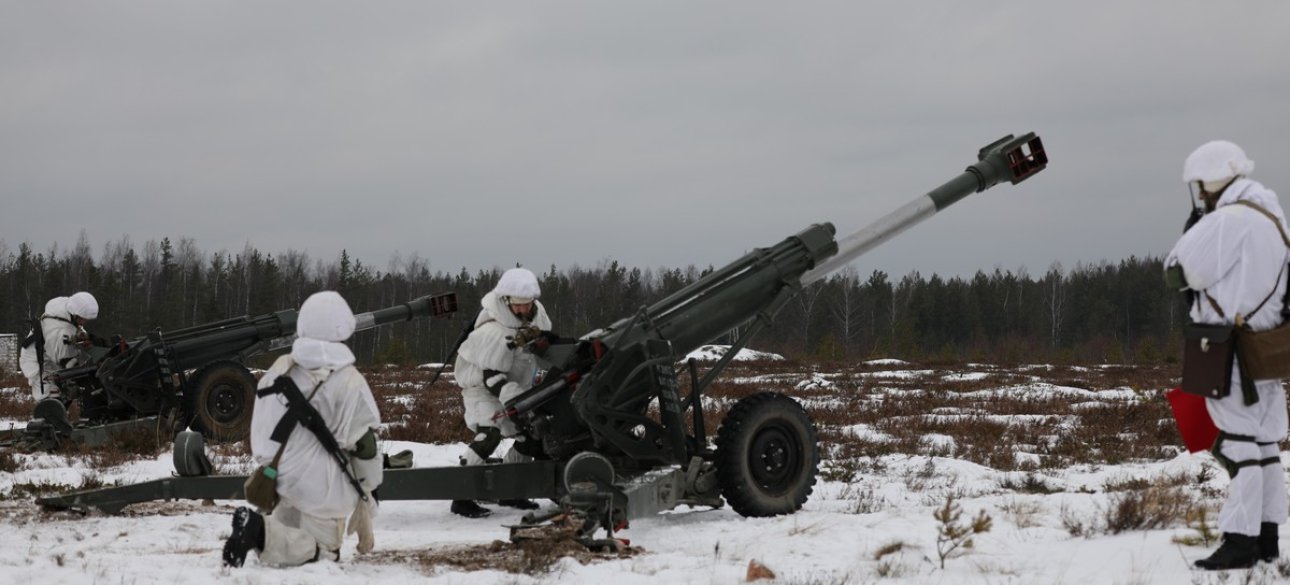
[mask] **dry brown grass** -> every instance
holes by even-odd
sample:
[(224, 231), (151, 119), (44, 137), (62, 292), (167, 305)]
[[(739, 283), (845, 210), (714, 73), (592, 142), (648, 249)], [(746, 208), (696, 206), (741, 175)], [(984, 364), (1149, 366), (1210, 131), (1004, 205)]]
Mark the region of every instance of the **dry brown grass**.
[[(1166, 401), (1158, 393), (1176, 383), (1177, 366), (1001, 366), (941, 363), (882, 366), (859, 364), (813, 364), (789, 361), (735, 362), (704, 392), (706, 436), (713, 438), (726, 413), (740, 398), (763, 391), (779, 391), (799, 399), (819, 427), (825, 479), (849, 482), (880, 466), (883, 455), (949, 456), (1006, 471), (1029, 473), (1079, 464), (1107, 464), (1159, 460), (1176, 455), (1179, 441)], [(449, 373), (428, 388), (432, 369), (383, 367), (363, 370), (382, 413), (384, 439), (443, 444), (470, 440), (463, 420), (460, 394)], [(98, 468), (118, 465), (134, 458), (155, 456), (168, 445), (145, 432), (117, 438), (108, 448), (73, 448), (70, 454)], [(0, 415), (9, 409), (17, 419), (29, 415), (31, 406), (22, 378), (10, 375), (0, 385), (25, 390), (0, 392)], [(246, 456), (245, 444), (209, 448), (224, 460), (237, 462)], [(1037, 479), (1032, 485), (1021, 481), (1000, 488), (1038, 494), (1052, 489)], [(679, 376), (682, 397), (691, 393), (689, 372), (682, 367)], [(1047, 390), (1045, 385), (1071, 389), (1065, 394)], [(699, 364), (700, 377), (710, 364)]]
[(1185, 525), (1189, 517), (1200, 504), (1192, 493), (1181, 487), (1154, 483), (1145, 488), (1114, 492), (1104, 514), (1106, 531), (1112, 534), (1118, 534), (1126, 531), (1159, 529)]
[(537, 575), (548, 573), (556, 562), (564, 558), (571, 558), (582, 564), (627, 558), (640, 553), (641, 549), (629, 546), (620, 552), (596, 552), (573, 540), (552, 541), (548, 540), (511, 542), (497, 540), (487, 545), (459, 546), (428, 550), (379, 552), (363, 559), (380, 564), (386, 564), (392, 561), (414, 563), (429, 575), (445, 570), (479, 571), (484, 570), (503, 571), (514, 574)]
[[(1157, 460), (1175, 454), (1178, 440), (1166, 402), (1157, 394), (1174, 383), (1174, 368), (1148, 366), (1084, 368), (1073, 366), (1002, 368), (986, 366), (927, 367), (912, 365), (884, 367), (857, 366), (839, 371), (832, 405), (807, 407), (818, 426), (829, 457), (836, 459), (879, 456), (891, 453), (953, 456), (1004, 471), (1060, 468), (1080, 463), (1112, 464), (1138, 460)], [(881, 439), (840, 430), (859, 424), (881, 434)], [(1119, 390), (1115, 396), (1087, 398), (1078, 390)], [(1043, 385), (1072, 388), (1068, 393), (1023, 390)], [(916, 371), (914, 375), (884, 376), (884, 370)], [(984, 377), (947, 376), (957, 372), (980, 372)], [(923, 440), (931, 434), (949, 438), (935, 443)]]
[(17, 419), (25, 419), (29, 417), (35, 404), (31, 396), (28, 381), (19, 374), (8, 372), (0, 375), (0, 418)]
[(434, 370), (411, 368), (383, 368), (364, 373), (376, 399), (384, 426), (382, 439), (430, 443), (444, 443), (470, 441), (470, 435), (463, 420), (464, 414), (460, 392), (450, 376), (443, 376), (430, 387), (425, 386), (434, 375)]

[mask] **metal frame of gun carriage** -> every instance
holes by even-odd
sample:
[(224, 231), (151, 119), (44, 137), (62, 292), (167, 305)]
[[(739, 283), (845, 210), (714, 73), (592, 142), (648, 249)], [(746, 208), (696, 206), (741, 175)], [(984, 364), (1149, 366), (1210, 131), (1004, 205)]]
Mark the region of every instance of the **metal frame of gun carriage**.
[[(421, 500), (539, 498), (560, 500), (560, 509), (540, 515), (528, 514), (511, 532), (515, 541), (549, 521), (573, 522), (579, 539), (590, 546), (614, 545), (613, 532), (630, 520), (684, 504), (720, 506), (727, 502), (740, 515), (759, 517), (792, 513), (800, 509), (813, 489), (820, 460), (815, 425), (798, 401), (782, 394), (762, 391), (739, 400), (722, 421), (712, 449), (705, 434), (702, 394), (736, 355), (804, 286), (818, 281), (855, 258), (963, 198), (1005, 181), (1016, 184), (1045, 169), (1048, 159), (1040, 139), (1032, 133), (1019, 137), (1007, 136), (980, 149), (978, 161), (955, 178), (839, 241), (831, 224), (815, 224), (769, 248), (761, 248), (624, 319), (574, 340), (542, 335), (526, 344), (548, 369), (542, 382), (506, 404), (503, 413), (541, 442), (548, 459), (525, 463), (387, 470), (380, 492), (381, 500)], [(167, 498), (241, 498), (242, 477), (176, 477), (135, 485), (69, 494), (40, 500), (43, 505), (63, 508), (93, 506), (111, 512), (133, 502)], [(692, 392), (680, 397), (676, 364), (679, 357), (739, 327), (744, 329), (727, 354), (700, 376), (693, 359), (686, 365)], [(174, 460), (180, 475), (202, 475), (192, 456), (177, 449)], [(607, 538), (594, 537), (603, 528)]]
[[(288, 348), (295, 337), (297, 310), (284, 310), (254, 317), (244, 316), (167, 332), (157, 330), (145, 336), (81, 350), (83, 365), (61, 370), (49, 376), (60, 387), (61, 397), (44, 399), (34, 408), (33, 419), (25, 429), (8, 431), (3, 443), (50, 450), (66, 442), (98, 447), (124, 431), (153, 428), (166, 440), (189, 425), (215, 442), (241, 441), (249, 428), (256, 382), (246, 363), (251, 357)], [(421, 297), (399, 305), (356, 315), (356, 332), (427, 316), (447, 316), (458, 309), (455, 292)], [(70, 423), (66, 405), (75, 402), (80, 410), (77, 424)]]

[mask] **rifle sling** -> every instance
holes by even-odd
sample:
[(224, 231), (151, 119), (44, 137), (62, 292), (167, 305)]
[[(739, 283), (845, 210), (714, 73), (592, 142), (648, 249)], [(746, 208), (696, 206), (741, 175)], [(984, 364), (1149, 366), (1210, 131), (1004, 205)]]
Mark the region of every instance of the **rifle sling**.
[(44, 395), (44, 388), (45, 384), (44, 375), (45, 347), (45, 340), (42, 323), (40, 318), (34, 317), (29, 320), (33, 331), (23, 342), (23, 347), (33, 347), (36, 354), (39, 380), (41, 394)]

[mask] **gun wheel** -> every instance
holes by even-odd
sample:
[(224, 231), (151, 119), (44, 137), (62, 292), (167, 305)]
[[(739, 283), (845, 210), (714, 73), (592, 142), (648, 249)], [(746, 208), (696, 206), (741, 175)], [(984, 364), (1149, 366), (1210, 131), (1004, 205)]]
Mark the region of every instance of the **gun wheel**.
[(223, 443), (241, 441), (246, 435), (250, 425), (256, 382), (251, 373), (243, 365), (230, 361), (218, 361), (201, 367), (189, 378), (184, 390), (186, 405), (192, 417), (192, 426), (212, 441)]
[(725, 417), (717, 433), (715, 466), (722, 495), (735, 511), (746, 517), (766, 517), (792, 513), (800, 509), (812, 491), (818, 470), (819, 458), (818, 440), (814, 424), (800, 404), (790, 397), (778, 393), (763, 392), (740, 399)]

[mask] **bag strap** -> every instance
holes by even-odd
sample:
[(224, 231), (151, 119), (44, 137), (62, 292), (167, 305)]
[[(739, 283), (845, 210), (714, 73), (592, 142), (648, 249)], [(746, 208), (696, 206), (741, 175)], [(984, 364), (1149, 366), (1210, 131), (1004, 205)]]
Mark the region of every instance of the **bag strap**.
[[(1239, 326), (1244, 325), (1248, 318), (1259, 311), (1275, 293), (1275, 283), (1273, 289), (1266, 297), (1247, 315), (1244, 317), (1238, 314), (1237, 319), (1237, 325)], [(1279, 282), (1282, 276), (1286, 271), (1286, 264), (1283, 263), (1280, 271), (1276, 280)], [(1290, 290), (1289, 288), (1285, 294), (1290, 295)], [(1286, 285), (1290, 286), (1290, 280), (1288, 280)]]
[[(1239, 200), (1232, 203), (1252, 209), (1269, 219), (1276, 226), (1281, 237), (1287, 248), (1290, 248), (1290, 238), (1287, 234), (1284, 227), (1279, 219), (1270, 212), (1261, 206), (1251, 201), (1245, 200)], [(1276, 283), (1274, 284), (1273, 289), (1255, 308), (1243, 317), (1238, 314), (1237, 318), (1239, 326), (1251, 316), (1256, 313), (1268, 302), (1275, 292)], [(1279, 282), (1286, 271), (1286, 263), (1283, 263), (1280, 271), (1274, 282)], [(1288, 277), (1286, 294), (1290, 297), (1290, 277)]]
[(1280, 220), (1274, 215), (1261, 206), (1248, 200), (1237, 200), (1232, 204), (1239, 205), (1255, 210), (1266, 217), (1275, 224), (1286, 246), (1290, 248), (1290, 236), (1288, 236)]
[(1226, 317), (1225, 312), (1213, 297), (1206, 290), (1202, 292), (1204, 296), (1214, 310), (1219, 316), (1221, 318), (1225, 319)]

